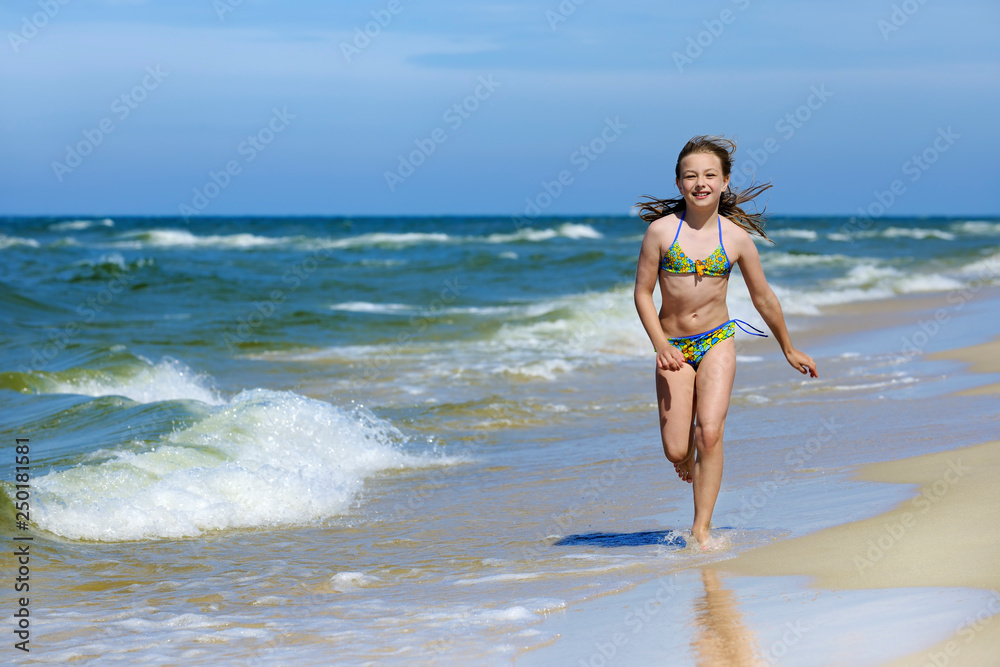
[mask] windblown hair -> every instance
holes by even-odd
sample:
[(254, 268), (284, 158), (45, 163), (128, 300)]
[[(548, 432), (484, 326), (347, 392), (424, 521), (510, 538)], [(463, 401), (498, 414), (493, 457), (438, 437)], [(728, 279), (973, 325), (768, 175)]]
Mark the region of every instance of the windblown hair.
[[(752, 200), (766, 190), (773, 186), (769, 183), (764, 184), (753, 184), (747, 189), (737, 190), (727, 187), (720, 197), (719, 212), (752, 234), (756, 234), (766, 239), (768, 238), (763, 228), (765, 221), (765, 209), (748, 214), (741, 206)], [(721, 136), (701, 135), (692, 138), (683, 148), (678, 156), (675, 168), (675, 177), (680, 180), (680, 165), (683, 158), (691, 154), (704, 153), (716, 155), (720, 160), (724, 177), (730, 177), (732, 165), (732, 157), (736, 150), (736, 143)], [(681, 212), (686, 209), (685, 199), (681, 196), (667, 199), (657, 199), (647, 195), (648, 201), (638, 201), (639, 216), (648, 223), (670, 214)]]

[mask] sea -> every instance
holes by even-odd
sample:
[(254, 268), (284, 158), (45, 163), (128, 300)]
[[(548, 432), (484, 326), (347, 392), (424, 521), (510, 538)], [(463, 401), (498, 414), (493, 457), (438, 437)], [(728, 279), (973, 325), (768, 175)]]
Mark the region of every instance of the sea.
[[(1000, 281), (1000, 218), (771, 217), (756, 247), (797, 346), (817, 358), (819, 379), (804, 378), (787, 364), (774, 341), (737, 335), (738, 370), (726, 431), (727, 468), (714, 521), (729, 547), (707, 554), (690, 545), (691, 489), (676, 478), (659, 442), (653, 380), (654, 356), (631, 301), (635, 267), (645, 224), (634, 215), (523, 219), (497, 217), (0, 218), (0, 523), (6, 632), (0, 656), (23, 663), (178, 664), (507, 664), (563, 641), (556, 622), (583, 604), (758, 545), (888, 510), (908, 489), (853, 480), (855, 464), (977, 442), (994, 424), (951, 395), (971, 383), (956, 363), (924, 361), (926, 352), (986, 341), (999, 327), (994, 300)], [(764, 327), (735, 268), (729, 286), (729, 314)], [(16, 545), (30, 545), (30, 592), (15, 594)], [(30, 654), (14, 649), (21, 595), (28, 597)], [(942, 417), (917, 426), (931, 405)]]

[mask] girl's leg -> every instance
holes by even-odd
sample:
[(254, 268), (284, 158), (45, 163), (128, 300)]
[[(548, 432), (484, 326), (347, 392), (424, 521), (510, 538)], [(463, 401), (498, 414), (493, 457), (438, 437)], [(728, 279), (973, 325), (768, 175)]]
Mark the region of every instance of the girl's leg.
[(695, 370), (686, 364), (679, 371), (656, 370), (656, 389), (659, 412), (661, 439), (664, 452), (669, 461), (674, 464), (675, 469), (682, 480), (690, 482), (694, 455), (693, 440), (693, 425), (695, 402), (694, 392), (695, 380)]
[(716, 344), (706, 353), (699, 366), (696, 378), (697, 409), (694, 439), (697, 456), (692, 470), (695, 513), (691, 534), (704, 546), (709, 538), (709, 529), (714, 508), (720, 489), (723, 471), (723, 434), (736, 370), (735, 339), (730, 338)]

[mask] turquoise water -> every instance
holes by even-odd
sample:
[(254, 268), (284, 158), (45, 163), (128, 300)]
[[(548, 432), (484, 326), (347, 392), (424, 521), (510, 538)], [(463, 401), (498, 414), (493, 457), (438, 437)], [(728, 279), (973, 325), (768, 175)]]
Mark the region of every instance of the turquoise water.
[[(547, 612), (651, 578), (665, 561), (690, 566), (699, 556), (677, 550), (676, 536), (689, 520), (687, 488), (670, 483), (655, 434), (649, 347), (631, 302), (632, 281), (644, 224), (635, 217), (538, 220), (520, 229), (507, 218), (287, 219), (0, 219), (0, 411), (4, 441), (30, 437), (32, 449), (32, 525), (44, 577), (47, 659), (116, 655), (153, 660), (318, 657), (331, 650), (347, 660), (410, 660), (450, 654), (504, 657), (553, 639), (536, 625)], [(889, 331), (874, 349), (857, 338), (832, 342), (816, 337), (827, 306), (913, 295), (932, 295), (950, 308), (1000, 281), (1000, 220), (886, 219), (867, 224), (840, 218), (775, 218), (768, 225), (774, 244), (758, 243), (765, 269), (795, 336), (813, 337), (822, 375), (809, 384), (789, 372), (771, 340), (739, 343), (740, 370), (727, 435), (749, 444), (781, 437), (788, 452), (808, 439), (839, 401), (857, 410), (874, 399), (933, 395), (933, 382), (900, 353), (900, 335), (912, 335), (915, 325)], [(732, 455), (716, 520), (728, 523), (740, 548), (843, 520), (844, 512), (871, 513), (885, 494), (838, 477), (835, 494), (854, 493), (845, 511), (801, 513), (818, 468), (847, 466), (855, 460), (828, 451), (799, 466), (801, 478), (748, 524), (739, 515), (741, 496), (773, 462)], [(598, 549), (570, 536), (631, 531), (665, 537), (640, 549)], [(737, 271), (730, 284), (730, 314), (761, 326)], [(13, 480), (13, 454), (0, 459), (0, 479)], [(7, 535), (16, 533), (5, 501), (0, 526)], [(794, 420), (774, 420), (775, 408), (794, 408)], [(869, 437), (852, 424), (850, 443)], [(90, 637), (79, 627), (105, 628)]]

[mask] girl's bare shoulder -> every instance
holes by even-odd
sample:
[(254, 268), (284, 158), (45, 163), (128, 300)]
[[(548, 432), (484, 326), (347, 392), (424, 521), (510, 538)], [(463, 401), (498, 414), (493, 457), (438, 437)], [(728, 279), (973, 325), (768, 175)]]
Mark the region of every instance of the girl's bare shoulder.
[(744, 245), (748, 243), (753, 244), (753, 240), (750, 234), (743, 227), (724, 216), (719, 216), (723, 222), (723, 235), (727, 243), (731, 242), (734, 245)]
[(673, 234), (673, 229), (679, 221), (679, 217), (675, 214), (669, 214), (651, 222), (648, 227), (646, 233), (647, 237), (652, 237), (657, 238), (668, 233)]

